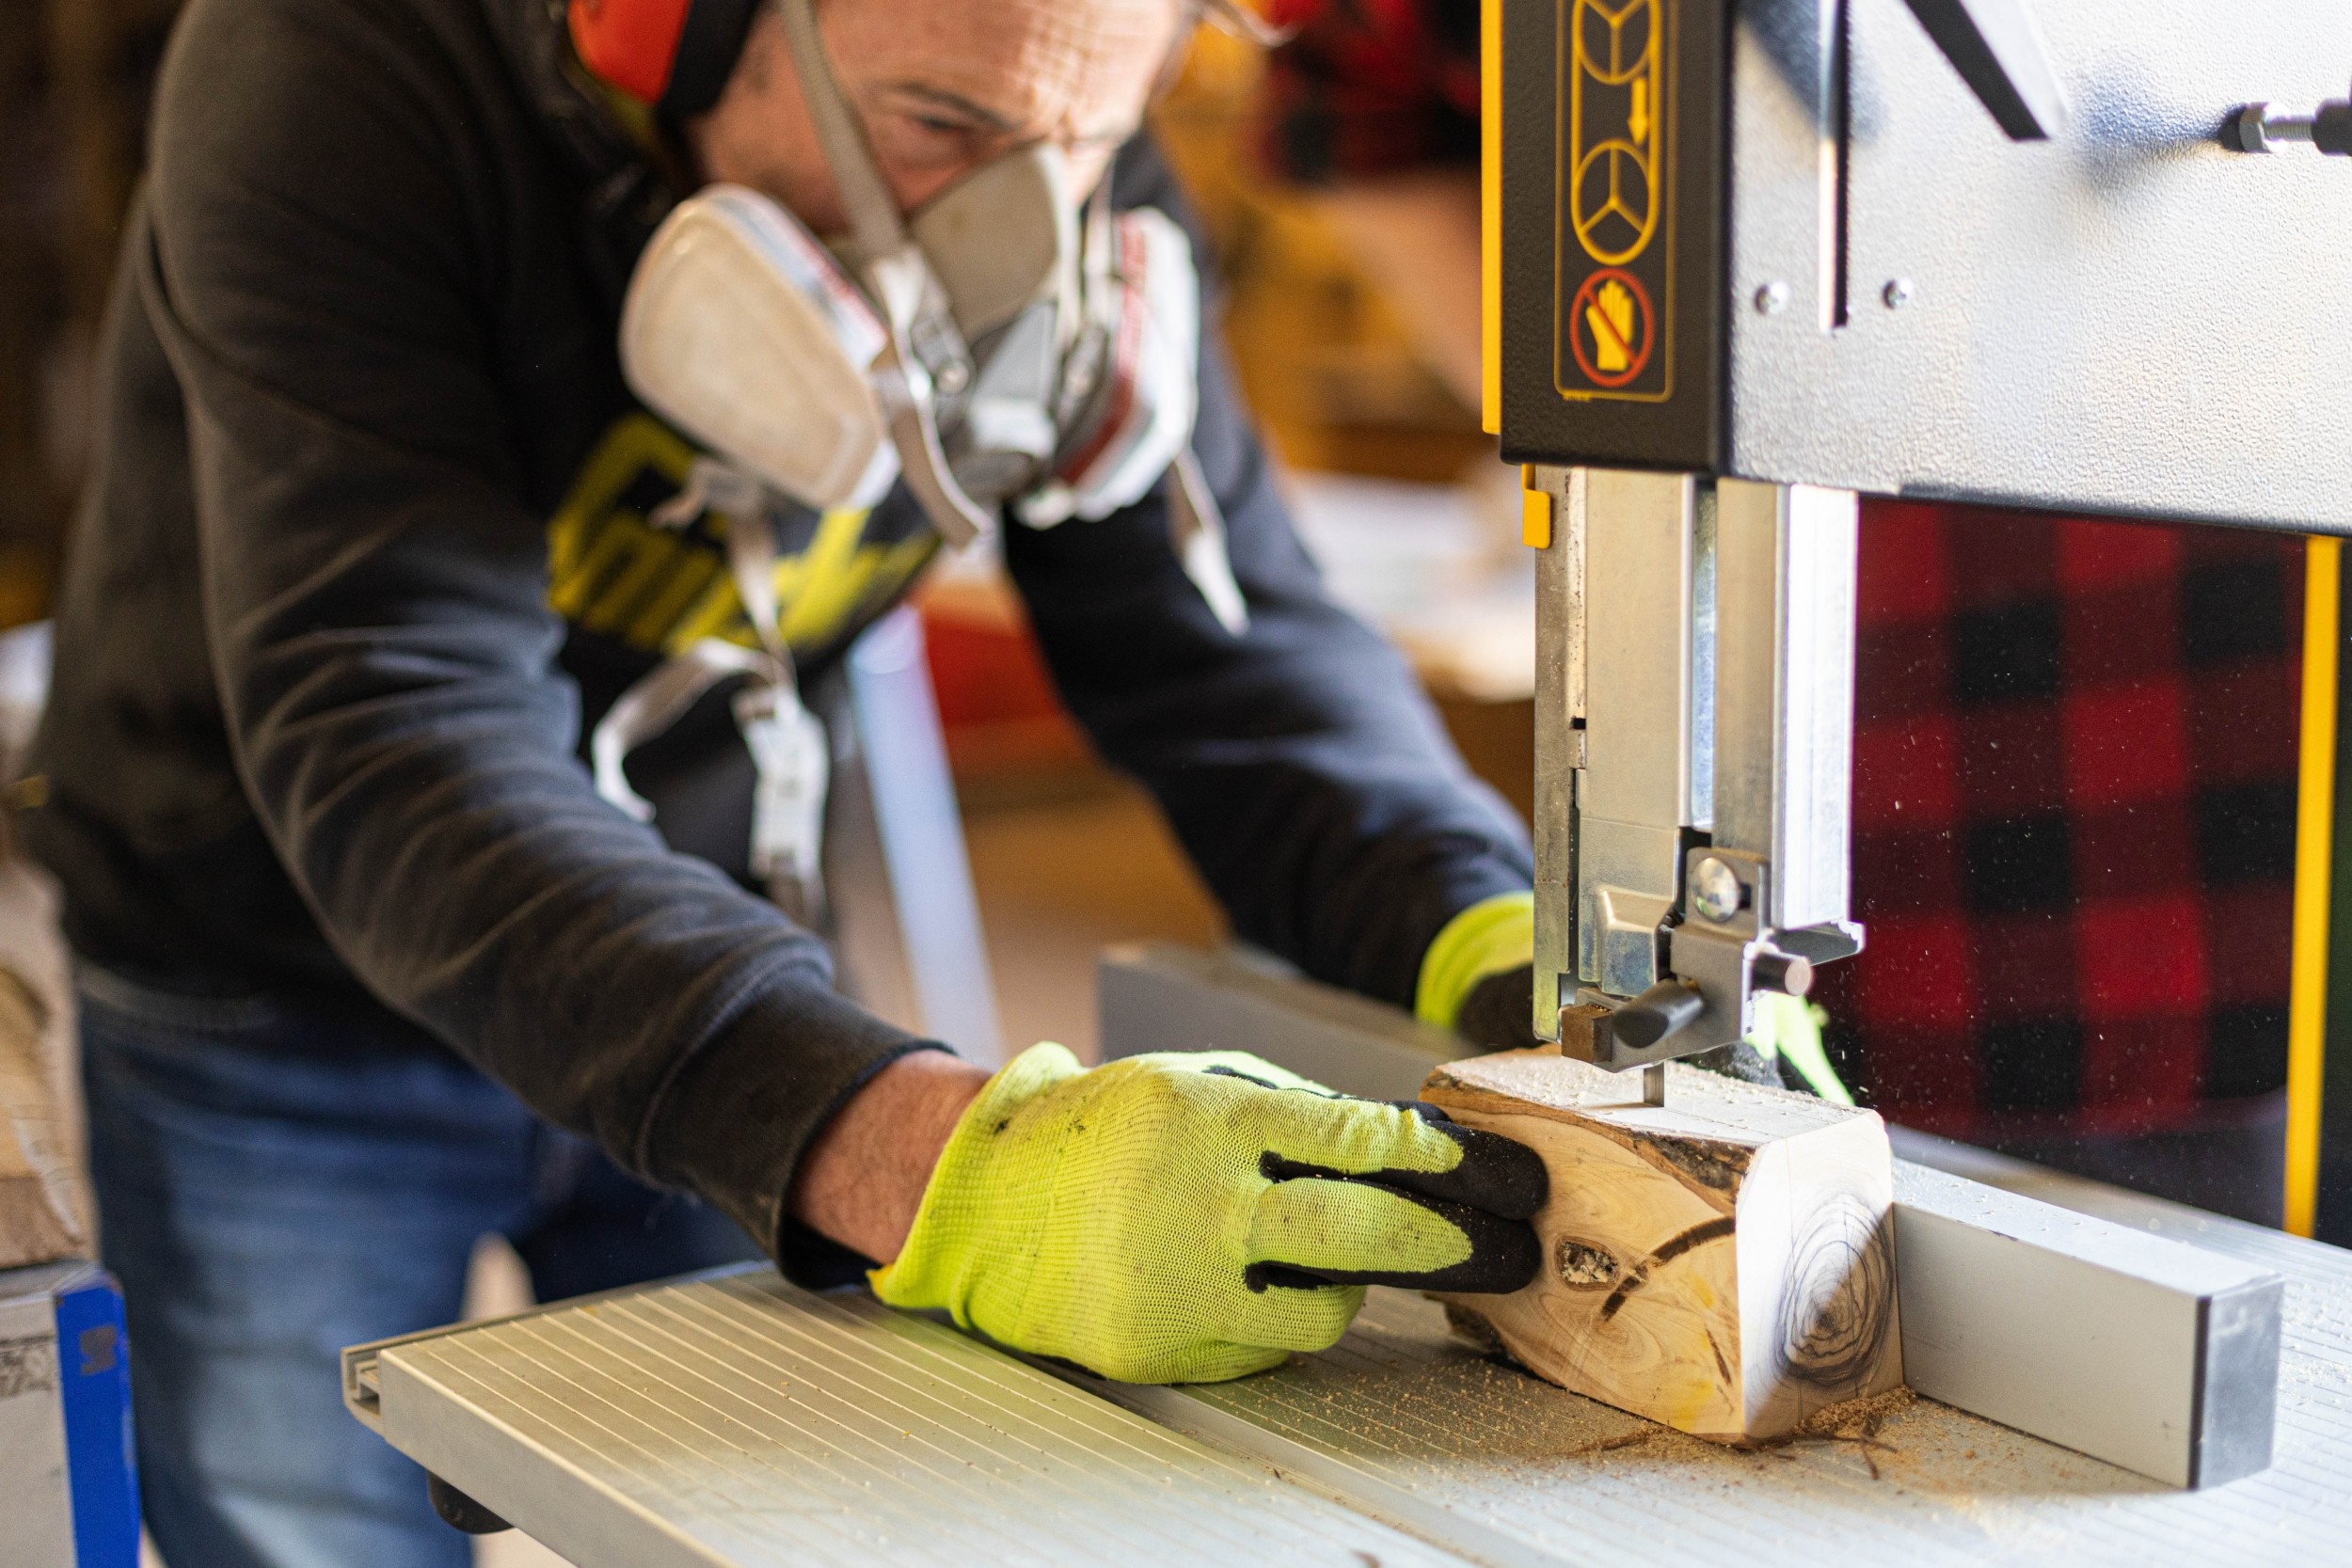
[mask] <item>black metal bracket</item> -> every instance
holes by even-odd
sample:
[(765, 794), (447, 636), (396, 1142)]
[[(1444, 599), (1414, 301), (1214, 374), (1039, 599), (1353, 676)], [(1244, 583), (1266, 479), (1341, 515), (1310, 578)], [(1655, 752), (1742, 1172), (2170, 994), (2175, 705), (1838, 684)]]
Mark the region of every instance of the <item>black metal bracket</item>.
[(467, 1534), (481, 1535), (499, 1533), (513, 1528), (507, 1521), (436, 1474), (427, 1472), (428, 1496), (437, 1514), (449, 1526)]

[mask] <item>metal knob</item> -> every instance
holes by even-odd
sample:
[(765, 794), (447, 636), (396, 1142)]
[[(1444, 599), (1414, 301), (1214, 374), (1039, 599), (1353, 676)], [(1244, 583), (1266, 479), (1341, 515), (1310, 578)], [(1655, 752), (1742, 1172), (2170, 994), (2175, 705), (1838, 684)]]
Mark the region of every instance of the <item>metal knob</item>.
[(2352, 99), (2324, 103), (2312, 115), (2295, 115), (2280, 111), (2267, 103), (2249, 104), (2233, 115), (2224, 131), (2224, 143), (2233, 150), (2250, 153), (2270, 153), (2294, 145), (2310, 145), (2325, 154), (2352, 157)]
[(1814, 965), (1804, 957), (1776, 953), (1765, 953), (1756, 958), (1750, 969), (1755, 989), (1802, 998), (1809, 993), (1815, 977)]

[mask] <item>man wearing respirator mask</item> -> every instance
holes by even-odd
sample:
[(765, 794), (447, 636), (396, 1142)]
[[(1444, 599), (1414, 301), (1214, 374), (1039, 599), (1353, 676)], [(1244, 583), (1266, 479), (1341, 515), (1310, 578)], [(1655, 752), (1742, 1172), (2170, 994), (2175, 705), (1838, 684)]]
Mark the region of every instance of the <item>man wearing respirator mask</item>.
[(60, 596), (57, 685), (40, 747), (50, 792), (25, 831), (62, 882), (82, 974), (84, 1057), (106, 1258), (128, 1287), (149, 1518), (175, 1562), (461, 1562), (407, 1465), (340, 1412), (335, 1348), (450, 1320), (477, 1236), (508, 1234), (548, 1299), (747, 1256), (741, 1230), (802, 1281), (853, 1281), (1018, 1347), (1137, 1381), (1238, 1377), (1338, 1338), (1371, 1282), (1507, 1291), (1531, 1276), (1543, 1169), (1528, 1151), (1422, 1109), (1349, 1101), (1234, 1052), (1133, 1059), (1092, 1070), (1041, 1044), (993, 1076), (838, 997), (818, 937), (823, 738), (799, 695), (947, 542), (996, 530), (1058, 685), (1105, 756), (1149, 784), (1241, 933), (1318, 974), (1449, 1023), (1488, 996), (1524, 1023), (1529, 855), (1516, 824), (1459, 767), (1397, 657), (1322, 595), (1203, 329), (1194, 245), (1140, 117), (1197, 17), (1183, 0), (193, 0), (159, 87), (151, 182), (132, 217), (107, 338), (103, 459)]

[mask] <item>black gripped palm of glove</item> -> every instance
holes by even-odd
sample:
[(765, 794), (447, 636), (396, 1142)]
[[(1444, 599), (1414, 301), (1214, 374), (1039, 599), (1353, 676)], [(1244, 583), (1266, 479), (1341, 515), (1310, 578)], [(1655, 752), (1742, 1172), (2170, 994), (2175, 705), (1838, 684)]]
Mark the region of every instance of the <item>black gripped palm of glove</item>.
[(991, 1080), (948, 1139), (900, 1256), (871, 1277), (878, 1297), (896, 1307), (946, 1309), (960, 1323), (1015, 1349), (1064, 1358), (1106, 1376), (1135, 1382), (1212, 1381), (1244, 1375), (1337, 1341), (1374, 1283), (1470, 1293), (1516, 1291), (1535, 1275), (1541, 1252), (1529, 1220), (1544, 1204), (1549, 1175), (1534, 1151), (1501, 1136), (1454, 1124), (1436, 1108), (1342, 1097), (1251, 1055), (1228, 1052), (1140, 1055), (1086, 1070), (1061, 1046), (1033, 1046)]
[(1265, 1260), (1247, 1266), (1244, 1280), (1252, 1290), (1378, 1284), (1455, 1293), (1508, 1293), (1530, 1284), (1540, 1264), (1540, 1247), (1531, 1223), (1549, 1196), (1549, 1171), (1531, 1148), (1498, 1134), (1462, 1126), (1435, 1105), (1421, 1101), (1365, 1101), (1327, 1090), (1303, 1080), (1280, 1084), (1237, 1068), (1219, 1065), (1206, 1070), (1275, 1091), (1316, 1095), (1329, 1101), (1385, 1107), (1418, 1118), (1425, 1130), (1460, 1147), (1460, 1162), (1450, 1171), (1431, 1172), (1400, 1167), (1346, 1170), (1311, 1163), (1267, 1148), (1259, 1158), (1260, 1175), (1275, 1182), (1308, 1180), (1346, 1182), (1385, 1191), (1416, 1204), (1463, 1233), (1470, 1255), (1439, 1267), (1400, 1257), (1380, 1267), (1351, 1268)]

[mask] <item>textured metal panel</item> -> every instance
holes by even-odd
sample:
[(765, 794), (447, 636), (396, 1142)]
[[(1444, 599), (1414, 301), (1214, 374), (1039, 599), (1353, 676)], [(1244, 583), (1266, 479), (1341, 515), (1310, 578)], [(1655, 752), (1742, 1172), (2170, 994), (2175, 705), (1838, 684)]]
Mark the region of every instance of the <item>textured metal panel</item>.
[[(2042, 0), (2033, 8), (2076, 114), (2056, 141), (2021, 145), (2007, 140), (1899, 0), (1851, 0), (1851, 237), (1837, 244), (1835, 140), (1825, 141), (1828, 0), (1743, 0), (1733, 61), (1732, 471), (1750, 478), (2052, 507), (2341, 531), (2352, 526), (2352, 165), (2303, 150), (2265, 157), (2224, 151), (2217, 134), (2233, 108), (2254, 100), (2310, 104), (2343, 94), (2352, 65), (2352, 8), (2336, 0)], [(1842, 252), (1850, 325), (1829, 333)], [(1768, 314), (1750, 304), (1777, 283), (1788, 306)]]
[(665, 1568), (678, 1564), (1124, 1564), (1274, 1560), (1360, 1568), (1366, 1563), (1435, 1565), (1458, 1560), (1100, 1401), (934, 1323), (892, 1312), (865, 1297), (814, 1296), (761, 1270), (644, 1289), (392, 1344), (376, 1352), (381, 1428), (394, 1445), (582, 1568)]

